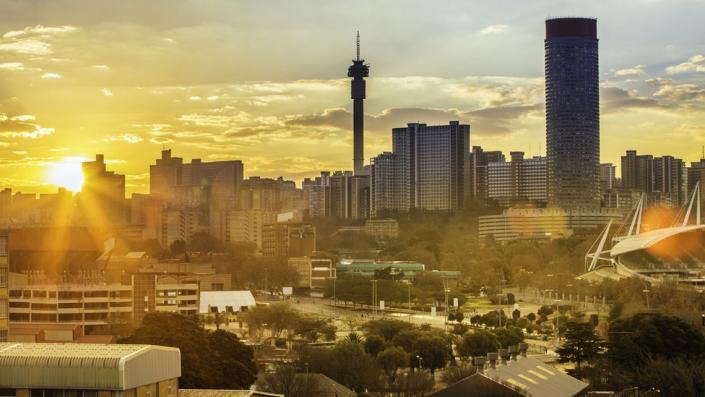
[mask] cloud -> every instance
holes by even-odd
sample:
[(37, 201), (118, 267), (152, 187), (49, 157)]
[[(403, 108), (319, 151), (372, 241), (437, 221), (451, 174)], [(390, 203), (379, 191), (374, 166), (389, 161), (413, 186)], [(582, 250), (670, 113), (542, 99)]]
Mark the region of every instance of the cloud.
[(107, 97), (111, 97), (113, 96), (113, 92), (109, 89), (107, 88), (103, 88), (100, 90), (103, 95)]
[(19, 71), (24, 70), (24, 66), (23, 63), (19, 62), (8, 62), (4, 63), (0, 63), (0, 69), (4, 70), (8, 70)]
[(617, 70), (615, 73), (616, 76), (622, 77), (633, 76), (637, 76), (641, 75), (645, 73), (644, 69), (646, 65), (637, 65), (633, 67)]
[(634, 90), (627, 90), (616, 87), (603, 87), (601, 90), (601, 105), (603, 113), (614, 113), (627, 110), (646, 109), (667, 109), (669, 107), (652, 98), (641, 96)]
[(31, 115), (18, 115), (9, 117), (4, 114), (0, 114), (0, 137), (13, 138), (36, 139), (40, 137), (53, 134), (55, 130), (52, 128), (45, 128), (33, 122), (36, 119)]
[(482, 29), (482, 30), (478, 33), (482, 35), (495, 34), (502, 33), (508, 30), (510, 26), (503, 24), (497, 24), (495, 25), (490, 25)]
[(667, 67), (665, 70), (667, 74), (672, 75), (693, 72), (705, 72), (705, 55), (699, 55), (701, 54), (690, 57), (686, 62), (681, 63), (677, 65)]
[(57, 73), (49, 72), (45, 73), (41, 76), (41, 79), (60, 79), (61, 77), (61, 75)]
[(103, 139), (106, 142), (111, 142), (122, 141), (133, 144), (134, 143), (138, 143), (144, 140), (143, 139), (143, 138), (137, 135), (129, 133), (126, 133), (115, 136), (110, 136)]
[(78, 30), (78, 28), (73, 26), (66, 25), (54, 27), (50, 26), (37, 25), (32, 27), (26, 27), (22, 30), (9, 31), (3, 34), (2, 38), (18, 38), (30, 36), (41, 36), (46, 37), (59, 34), (74, 32)]
[(33, 39), (25, 39), (4, 43), (0, 43), (0, 52), (11, 52), (19, 54), (32, 55), (48, 55), (53, 53), (50, 44), (45, 42)]

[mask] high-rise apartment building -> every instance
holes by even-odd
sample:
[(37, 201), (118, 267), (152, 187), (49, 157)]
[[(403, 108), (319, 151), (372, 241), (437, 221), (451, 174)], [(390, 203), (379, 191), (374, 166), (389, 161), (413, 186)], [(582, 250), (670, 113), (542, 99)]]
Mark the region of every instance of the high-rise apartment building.
[(621, 174), (622, 188), (626, 189), (635, 190), (647, 193), (653, 192), (653, 175), (654, 171), (653, 166), (653, 155), (637, 155), (636, 150), (627, 150), (625, 156), (621, 156)]
[(470, 186), (470, 196), (477, 200), (481, 201), (488, 198), (488, 193), (487, 189), (488, 185), (487, 179), (488, 169), (488, 163), (502, 163), (506, 161), (504, 154), (500, 151), (485, 151), (479, 146), (473, 146), (469, 159), (468, 185)]
[(8, 335), (9, 300), (8, 285), (9, 287), (9, 263), (8, 259), (9, 255), (8, 244), (8, 233), (5, 231), (0, 231), (0, 342), (6, 342)]
[(595, 19), (581, 18), (559, 18), (546, 20), (545, 57), (546, 126), (547, 134), (548, 188), (548, 199), (549, 205), (570, 209), (579, 208), (598, 208), (600, 204), (599, 173), (600, 143), (598, 45)]
[(487, 198), (497, 201), (501, 206), (510, 206), (515, 203), (530, 203), (541, 206), (546, 205), (547, 193), (547, 187), (546, 158), (537, 156), (529, 159), (524, 159), (524, 152), (510, 152), (511, 162), (492, 162), (487, 164)]
[(452, 120), (448, 125), (429, 126), (425, 124), (411, 123), (406, 127), (393, 129), (393, 153), (398, 156), (402, 168), (401, 176), (405, 182), (403, 195), (408, 191), (411, 207), (416, 209), (452, 211), (462, 208), (469, 192), (466, 178), (469, 154), (470, 126)]
[(223, 243), (248, 242), (256, 244), (258, 252), (262, 250), (262, 240), (264, 225), (276, 223), (276, 213), (268, 210), (252, 208), (254, 209), (228, 210), (221, 212), (221, 234), (219, 238)]
[(600, 189), (602, 193), (604, 193), (616, 187), (616, 168), (613, 164), (609, 163), (601, 163), (600, 166)]
[(405, 167), (401, 160), (399, 155), (389, 152), (385, 152), (372, 159), (370, 169), (370, 217), (375, 218), (381, 216), (386, 212), (404, 212), (409, 210), (411, 206), (409, 194), (409, 189), (408, 174), (405, 173)]
[(302, 209), (302, 191), (297, 189), (294, 181), (285, 180), (281, 177), (275, 179), (253, 176), (243, 181), (240, 191), (238, 202), (238, 209), (261, 209), (271, 211), (286, 211)]
[(125, 176), (111, 171), (107, 171), (103, 154), (96, 154), (96, 160), (82, 163), (82, 169), (84, 177), (84, 183), (79, 198), (79, 209), (82, 216), (82, 223), (93, 226), (108, 226), (126, 223), (127, 219), (125, 196)]

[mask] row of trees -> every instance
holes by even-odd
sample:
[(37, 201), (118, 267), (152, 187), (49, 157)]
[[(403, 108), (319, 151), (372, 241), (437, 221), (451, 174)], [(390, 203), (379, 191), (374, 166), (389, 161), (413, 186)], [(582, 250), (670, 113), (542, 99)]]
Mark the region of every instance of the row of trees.
[(284, 332), (289, 339), (298, 336), (309, 342), (315, 342), (321, 339), (330, 341), (335, 340), (337, 329), (335, 325), (329, 320), (310, 315), (303, 314), (293, 308), (287, 303), (274, 303), (274, 304), (263, 306), (257, 306), (248, 311), (238, 315), (247, 325), (251, 334), (261, 334), (262, 331), (269, 330), (272, 336), (276, 338), (281, 337)]

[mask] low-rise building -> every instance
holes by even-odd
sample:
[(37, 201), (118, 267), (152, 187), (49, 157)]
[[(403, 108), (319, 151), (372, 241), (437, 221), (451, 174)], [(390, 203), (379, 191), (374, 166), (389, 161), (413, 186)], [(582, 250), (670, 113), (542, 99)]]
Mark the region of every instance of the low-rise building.
[(0, 343), (0, 387), (7, 396), (26, 397), (30, 396), (47, 397), (61, 395), (83, 397), (143, 397), (147, 396), (178, 397), (178, 379), (181, 375), (180, 350), (175, 348), (148, 345), (104, 344), (55, 344), (33, 343)]
[(404, 279), (411, 279), (417, 274), (425, 271), (425, 265), (419, 262), (401, 261), (382, 261), (358, 259), (342, 259), (337, 263), (336, 270), (338, 275), (351, 274), (366, 277), (374, 277), (377, 272), (385, 271), (389, 269), (391, 275), (400, 275)]
[(217, 312), (220, 313), (236, 313), (245, 311), (257, 305), (255, 299), (249, 290), (243, 291), (202, 291), (200, 295), (200, 304), (199, 313), (204, 314)]
[(335, 279), (336, 275), (336, 268), (332, 258), (324, 256), (307, 256), (303, 257), (293, 257), (288, 259), (289, 266), (295, 269), (298, 274), (297, 287), (300, 288), (308, 289), (312, 296), (316, 296), (321, 295), (329, 280)]
[(518, 240), (534, 240), (564, 238), (569, 237), (578, 231), (598, 228), (602, 227), (611, 220), (620, 221), (623, 217), (623, 213), (619, 211), (606, 209), (596, 210), (563, 210), (558, 208), (532, 209), (519, 209), (515, 208), (503, 211), (500, 215), (479, 216), (479, 239), (483, 240), (492, 237), (495, 241), (504, 242)]
[(310, 256), (316, 249), (316, 229), (314, 225), (309, 223), (287, 222), (264, 225), (262, 240), (262, 253), (264, 257), (273, 258), (285, 258), (303, 256)]

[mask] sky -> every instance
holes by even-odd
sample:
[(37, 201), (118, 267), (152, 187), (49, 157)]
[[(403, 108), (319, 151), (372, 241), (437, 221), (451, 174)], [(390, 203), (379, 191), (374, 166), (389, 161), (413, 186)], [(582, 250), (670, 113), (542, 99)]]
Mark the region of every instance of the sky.
[(529, 156), (545, 153), (543, 62), (544, 19), (557, 16), (585, 16), (598, 18), (601, 93), (601, 161), (616, 163), (627, 148), (656, 155), (672, 154), (689, 162), (699, 159), (705, 138), (705, 1), (669, 0), (576, 1), (428, 0), (333, 1), (329, 0), (127, 0), (113, 1), (91, 0), (0, 0), (0, 186), (26, 192), (53, 192), (64, 174), (70, 174), (77, 164), (103, 152), (109, 169), (126, 175), (128, 193), (149, 191), (149, 167), (166, 147), (175, 155), (207, 161), (237, 159), (244, 161), (246, 176), (284, 177), (299, 181), (322, 171), (352, 168), (351, 100), (347, 68), (355, 54), (355, 32), (360, 29), (363, 57), (371, 67), (367, 84), (365, 158), (391, 150), (391, 128), (411, 122), (444, 123), (454, 119), (471, 125), (471, 143), (487, 150), (523, 151)]

